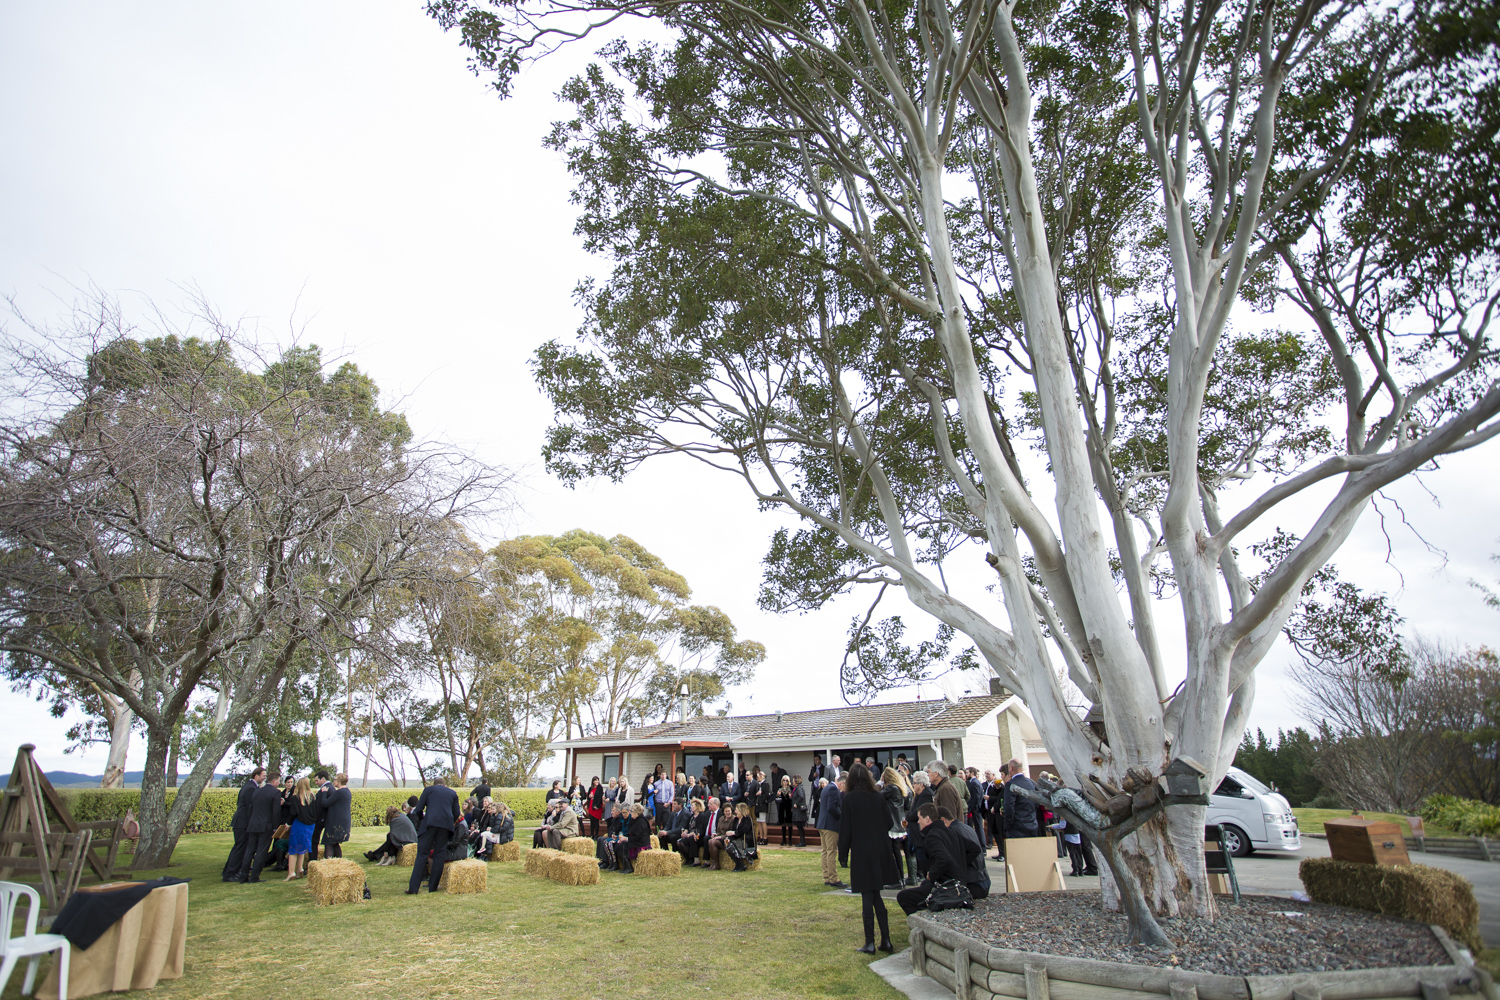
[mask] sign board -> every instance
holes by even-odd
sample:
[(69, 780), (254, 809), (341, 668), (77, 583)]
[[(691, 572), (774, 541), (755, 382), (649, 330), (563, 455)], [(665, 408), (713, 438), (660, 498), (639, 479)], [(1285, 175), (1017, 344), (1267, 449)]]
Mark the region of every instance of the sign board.
[(1053, 836), (1028, 838), (1005, 839), (1006, 871), (1006, 892), (1031, 892), (1065, 890), (1060, 860), (1057, 856), (1057, 841)]

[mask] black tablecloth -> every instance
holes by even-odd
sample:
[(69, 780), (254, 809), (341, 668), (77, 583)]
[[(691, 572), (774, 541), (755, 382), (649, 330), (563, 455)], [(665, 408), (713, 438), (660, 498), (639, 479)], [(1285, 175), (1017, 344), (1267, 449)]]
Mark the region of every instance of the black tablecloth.
[(75, 949), (86, 949), (96, 942), (107, 930), (154, 889), (190, 881), (182, 878), (164, 877), (145, 881), (129, 883), (102, 891), (79, 891), (74, 893), (54, 920), (50, 929), (51, 933), (63, 935)]

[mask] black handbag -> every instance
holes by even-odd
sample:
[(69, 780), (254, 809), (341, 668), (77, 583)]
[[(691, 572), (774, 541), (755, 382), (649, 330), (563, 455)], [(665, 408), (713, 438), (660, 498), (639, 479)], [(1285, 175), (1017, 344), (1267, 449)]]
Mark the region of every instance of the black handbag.
[(926, 908), (930, 911), (939, 911), (959, 908), (972, 909), (974, 905), (973, 896), (967, 885), (959, 879), (951, 879), (934, 885), (926, 901)]
[(737, 862), (743, 862), (748, 860), (747, 848), (736, 840), (731, 839), (725, 842), (725, 849), (731, 858)]

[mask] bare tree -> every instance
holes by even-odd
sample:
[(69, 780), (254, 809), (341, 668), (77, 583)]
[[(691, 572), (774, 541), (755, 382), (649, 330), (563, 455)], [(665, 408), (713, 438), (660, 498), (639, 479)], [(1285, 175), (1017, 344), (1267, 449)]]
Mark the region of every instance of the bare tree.
[[(215, 767), (305, 647), (322, 647), (349, 627), (373, 592), (413, 573), (409, 553), (435, 526), (493, 498), (494, 476), (457, 454), (413, 442), (402, 417), (377, 408), (373, 383), (350, 364), (326, 374), (315, 349), (293, 348), (259, 371), (246, 370), (233, 331), (206, 313), (207, 339), (174, 336), (137, 342), (114, 306), (101, 302), (99, 314), (68, 335), (49, 332), (43, 347), (11, 342), (9, 374), (32, 408), (0, 425), (0, 648), (121, 699), (139, 721), (147, 737), (137, 866), (163, 867)], [(211, 677), (223, 708), (169, 810), (165, 794), (169, 749), (186, 713)]]

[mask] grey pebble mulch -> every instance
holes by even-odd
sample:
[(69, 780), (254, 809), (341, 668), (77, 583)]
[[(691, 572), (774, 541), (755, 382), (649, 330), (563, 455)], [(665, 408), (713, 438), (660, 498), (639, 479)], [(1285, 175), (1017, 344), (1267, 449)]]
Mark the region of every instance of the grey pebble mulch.
[(1121, 913), (1103, 911), (1098, 890), (999, 895), (976, 901), (974, 909), (924, 914), (933, 919), (996, 947), (1110, 961), (1179, 968), (1228, 975), (1272, 975), (1368, 968), (1449, 964), (1449, 956), (1427, 925), (1352, 909), (1269, 896), (1244, 896), (1238, 905), (1219, 900), (1219, 915), (1213, 922), (1193, 917), (1160, 920), (1163, 930), (1177, 946), (1169, 953), (1125, 945), (1126, 921)]

